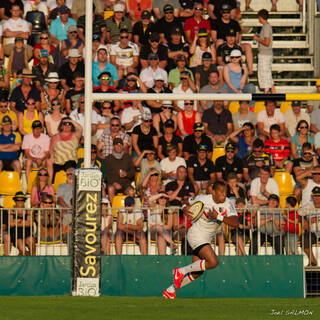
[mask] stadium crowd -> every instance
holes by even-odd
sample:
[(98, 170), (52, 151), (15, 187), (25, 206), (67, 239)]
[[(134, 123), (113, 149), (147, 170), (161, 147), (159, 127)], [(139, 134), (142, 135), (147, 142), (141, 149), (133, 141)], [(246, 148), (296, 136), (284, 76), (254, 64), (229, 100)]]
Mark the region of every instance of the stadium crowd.
[[(304, 110), (300, 101), (293, 101), (292, 105), (279, 107), (276, 101), (267, 101), (263, 104), (252, 101), (161, 101), (161, 93), (254, 93), (256, 88), (250, 81), (253, 71), (254, 56), (250, 44), (241, 42), (241, 34), (244, 30), (236, 1), (160, 0), (129, 0), (125, 1), (95, 0), (93, 11), (92, 79), (94, 92), (105, 93), (105, 101), (92, 104), (92, 132), (91, 165), (101, 170), (103, 178), (103, 208), (118, 206), (115, 200), (123, 193), (126, 212), (119, 211), (118, 226), (115, 236), (116, 252), (121, 254), (122, 244), (128, 234), (139, 242), (142, 254), (147, 254), (147, 241), (142, 226), (147, 213), (133, 208), (138, 200), (147, 208), (154, 208), (148, 215), (150, 231), (157, 240), (159, 254), (165, 254), (167, 245), (176, 250), (171, 231), (177, 229), (183, 241), (185, 228), (191, 225), (179, 211), (170, 212), (164, 217), (163, 208), (182, 205), (191, 197), (210, 192), (214, 181), (223, 181), (227, 186), (227, 196), (234, 201), (242, 221), (239, 230), (231, 230), (231, 237), (238, 245), (238, 254), (245, 254), (244, 245), (249, 236), (249, 229), (256, 224), (254, 211), (247, 212), (245, 208), (249, 205), (255, 210), (268, 207), (278, 213), (280, 206), (291, 209), (279, 219), (273, 214), (262, 219), (261, 225), (271, 222), (272, 236), (265, 231), (265, 238), (274, 243), (276, 253), (283, 253), (281, 241), (286, 234), (294, 234), (287, 252), (294, 255), (297, 251), (297, 239), (296, 227), (304, 220), (306, 243), (317, 241), (319, 217), (308, 218), (320, 205), (320, 112), (318, 103), (308, 102), (308, 111)], [(2, 38), (0, 52), (0, 171), (17, 171), (19, 177), (25, 173), (27, 182), (32, 181), (30, 192), (30, 204), (32, 208), (61, 207), (62, 211), (47, 218), (56, 222), (49, 228), (38, 228), (41, 240), (48, 241), (59, 238), (58, 225), (63, 225), (63, 238), (71, 233), (72, 176), (74, 169), (83, 165), (85, 15), (85, 0), (38, 1), (5, 0), (0, 3), (0, 34)], [(268, 10), (260, 10), (256, 16), (262, 26), (260, 33), (253, 37), (258, 43), (258, 77), (260, 89), (267, 93), (275, 93), (271, 72), (272, 56), (272, 29), (268, 21)], [(10, 242), (10, 233), (7, 227), (15, 224), (27, 198), (19, 189), (13, 199), (18, 213), (4, 219), (2, 242)], [(102, 237), (104, 253), (110, 253), (111, 230), (112, 218), (106, 215), (103, 220)], [(130, 101), (130, 93), (156, 93), (160, 100)], [(108, 93), (125, 93), (127, 100), (108, 101)], [(29, 251), (34, 252), (35, 238), (30, 234), (24, 234)], [(306, 244), (304, 248), (313, 266), (318, 263)], [(224, 253), (223, 229), (218, 238), (220, 254)], [(253, 254), (257, 253), (257, 236), (252, 234)], [(66, 180), (59, 184), (60, 172), (65, 172)], [(25, 216), (26, 221), (32, 224), (30, 216)], [(316, 85), (320, 89), (320, 78)], [(251, 9), (247, 0), (247, 10)]]

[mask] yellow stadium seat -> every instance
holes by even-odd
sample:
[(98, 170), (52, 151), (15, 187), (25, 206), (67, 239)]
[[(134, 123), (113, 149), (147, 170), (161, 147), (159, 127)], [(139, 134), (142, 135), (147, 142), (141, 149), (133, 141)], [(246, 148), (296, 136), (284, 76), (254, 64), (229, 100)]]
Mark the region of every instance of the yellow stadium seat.
[(141, 174), (140, 170), (139, 172), (136, 172), (135, 177), (135, 185), (137, 186), (140, 180)]
[(14, 171), (3, 171), (1, 172), (0, 173), (0, 194), (3, 195), (15, 195), (15, 193), (22, 190), (22, 187), (20, 179), (18, 172)]
[(234, 113), (238, 112), (240, 105), (238, 101), (231, 101), (229, 105), (229, 110), (232, 114), (236, 114)]
[(32, 186), (33, 186), (37, 177), (39, 169), (37, 168), (38, 169), (33, 169), (29, 175), (27, 183), (27, 193), (31, 193)]
[(292, 109), (292, 102), (290, 101), (283, 101), (280, 106), (280, 110), (284, 115), (288, 110)]
[(220, 157), (221, 156), (225, 155), (225, 150), (224, 146), (217, 146), (213, 148), (212, 159), (212, 160), (215, 164), (216, 159)]
[(57, 172), (55, 176), (54, 183), (54, 191), (56, 194), (59, 185), (65, 183), (66, 183), (66, 172), (64, 170), (60, 170), (62, 171)]
[(3, 208), (14, 208), (15, 204), (15, 201), (13, 200), (13, 196), (5, 196), (3, 200)]
[(84, 158), (84, 149), (85, 148), (82, 147), (78, 148), (77, 153), (77, 158), (80, 159)]
[(279, 189), (280, 196), (288, 196), (293, 194), (293, 190), (294, 188), (291, 174), (287, 172), (277, 171), (276, 171), (273, 178), (275, 179), (278, 185)]
[(256, 103), (255, 101), (254, 112), (256, 114), (258, 114), (260, 111), (265, 110), (265, 102), (263, 101), (257, 101)]
[[(119, 194), (117, 195), (115, 195), (112, 202), (112, 207), (115, 208), (120, 208), (124, 207), (124, 200), (127, 196), (128, 195)], [(113, 215), (116, 219), (117, 217), (118, 209), (113, 209)]]

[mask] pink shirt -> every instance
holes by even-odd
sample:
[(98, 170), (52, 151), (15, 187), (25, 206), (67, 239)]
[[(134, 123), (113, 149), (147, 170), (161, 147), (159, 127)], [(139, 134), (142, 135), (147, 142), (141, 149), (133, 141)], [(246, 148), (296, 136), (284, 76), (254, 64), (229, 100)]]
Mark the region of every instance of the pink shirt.
[(30, 155), (36, 158), (40, 158), (44, 157), (46, 152), (49, 151), (50, 141), (50, 137), (45, 134), (41, 133), (41, 134), (39, 138), (35, 138), (32, 133), (24, 136), (23, 140), (22, 149), (24, 150), (29, 149), (30, 153)]

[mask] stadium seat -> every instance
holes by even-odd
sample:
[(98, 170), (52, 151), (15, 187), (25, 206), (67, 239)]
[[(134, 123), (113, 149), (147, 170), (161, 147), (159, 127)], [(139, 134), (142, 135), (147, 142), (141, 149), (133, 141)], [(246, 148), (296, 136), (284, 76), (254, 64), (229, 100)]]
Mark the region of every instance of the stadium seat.
[(31, 193), (32, 186), (33, 186), (37, 177), (39, 169), (37, 168), (38, 169), (33, 169), (30, 174), (28, 178), (27, 185), (27, 193)]
[(14, 171), (4, 171), (0, 172), (0, 182), (1, 180), (0, 187), (0, 194), (3, 195), (15, 195), (15, 193), (22, 190), (22, 187), (20, 179), (18, 172)]
[(265, 110), (265, 102), (263, 101), (257, 101), (256, 103), (255, 101), (254, 112), (254, 113), (258, 115), (259, 112), (263, 110)]
[[(118, 194), (114, 196), (112, 203), (112, 207), (115, 208), (120, 208), (124, 207), (124, 200), (127, 196), (128, 195)], [(118, 209), (113, 209), (113, 214), (114, 218), (117, 218)]]
[(135, 177), (135, 186), (137, 186), (140, 180), (141, 174), (140, 170), (139, 172), (136, 172)]
[(287, 172), (280, 171), (276, 171), (273, 178), (275, 179), (278, 185), (279, 189), (280, 196), (288, 196), (293, 194), (294, 185), (293, 183), (291, 174)]
[(225, 155), (225, 150), (224, 146), (217, 146), (213, 148), (212, 159), (213, 163), (215, 163), (216, 159), (220, 157), (221, 156)]
[(231, 101), (229, 105), (229, 110), (232, 114), (236, 114), (234, 113), (238, 112), (240, 105), (238, 101)]
[(292, 109), (292, 102), (290, 101), (283, 101), (280, 106), (280, 110), (284, 115), (288, 110)]
[(78, 148), (77, 153), (77, 159), (83, 159), (84, 157), (84, 149), (85, 148), (82, 147)]
[(62, 171), (57, 172), (55, 176), (54, 183), (54, 191), (56, 194), (59, 185), (66, 182), (66, 172), (64, 170), (60, 170)]
[(14, 208), (15, 204), (14, 199), (13, 201), (13, 196), (5, 196), (3, 200), (3, 208)]

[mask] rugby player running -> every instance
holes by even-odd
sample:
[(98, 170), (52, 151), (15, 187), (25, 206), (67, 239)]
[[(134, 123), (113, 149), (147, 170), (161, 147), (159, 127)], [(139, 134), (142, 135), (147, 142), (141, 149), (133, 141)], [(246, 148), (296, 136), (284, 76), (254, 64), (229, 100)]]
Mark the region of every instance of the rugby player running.
[(226, 186), (224, 182), (218, 181), (213, 184), (212, 194), (200, 195), (189, 201), (190, 205), (184, 207), (184, 213), (187, 217), (189, 215), (188, 210), (193, 203), (200, 200), (204, 205), (204, 211), (200, 218), (192, 224), (187, 234), (187, 239), (193, 251), (192, 258), (192, 264), (179, 268), (174, 268), (174, 279), (173, 284), (163, 291), (163, 297), (170, 299), (176, 299), (176, 290), (181, 288), (187, 285), (202, 275), (204, 270), (212, 269), (218, 266), (219, 261), (211, 245), (211, 243), (217, 232), (220, 228), (222, 222), (234, 228), (238, 227), (239, 223), (238, 216), (235, 208), (231, 201), (226, 196)]

